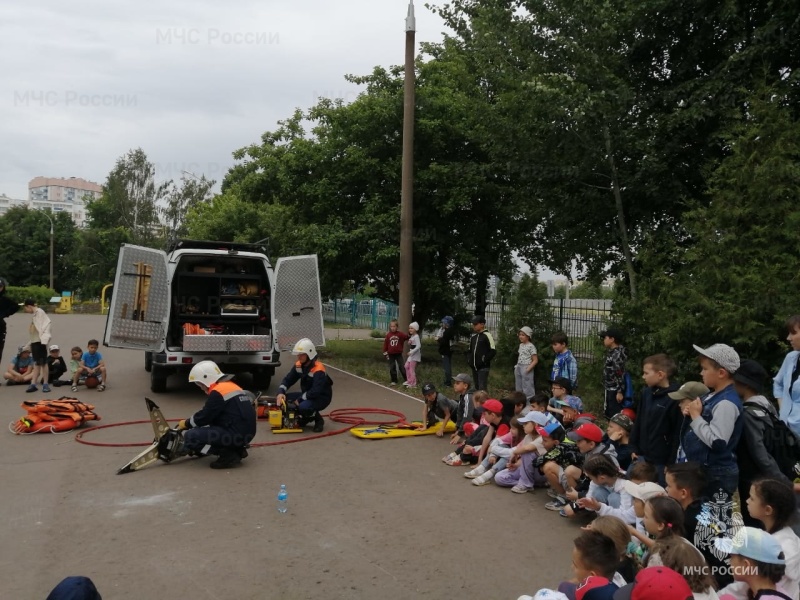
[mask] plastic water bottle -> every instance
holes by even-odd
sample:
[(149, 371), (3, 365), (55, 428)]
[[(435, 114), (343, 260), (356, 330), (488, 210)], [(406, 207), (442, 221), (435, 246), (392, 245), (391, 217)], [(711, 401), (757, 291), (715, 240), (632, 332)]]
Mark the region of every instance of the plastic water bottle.
[(288, 493), (285, 484), (281, 484), (279, 492), (277, 497), (278, 501), (278, 510), (281, 514), (287, 512), (288, 508)]

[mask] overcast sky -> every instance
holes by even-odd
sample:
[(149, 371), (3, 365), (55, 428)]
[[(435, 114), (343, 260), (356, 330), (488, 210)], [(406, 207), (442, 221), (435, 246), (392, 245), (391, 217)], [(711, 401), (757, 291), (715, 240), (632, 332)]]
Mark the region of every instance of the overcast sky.
[[(276, 121), (290, 116), (295, 108), (308, 109), (322, 96), (353, 99), (360, 89), (344, 80), (344, 74), (368, 74), (375, 65), (388, 66), (404, 62), (406, 0), (241, 0), (227, 4), (209, 0), (124, 1), (74, 0), (40, 0), (36, 2), (7, 2), (0, 5), (0, 108), (0, 192), (15, 198), (27, 198), (27, 182), (35, 176), (80, 177), (102, 184), (118, 157), (139, 146), (156, 166), (158, 180), (179, 179), (182, 169), (220, 181), (233, 162), (231, 152), (260, 140), (261, 133), (276, 128)], [(416, 0), (417, 42), (441, 40), (443, 22)]]

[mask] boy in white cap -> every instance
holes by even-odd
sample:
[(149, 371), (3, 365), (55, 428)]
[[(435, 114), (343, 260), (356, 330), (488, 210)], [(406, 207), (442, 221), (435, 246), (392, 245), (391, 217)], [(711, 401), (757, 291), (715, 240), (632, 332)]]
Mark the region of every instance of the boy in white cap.
[(409, 324), (409, 340), (408, 338), (409, 350), (405, 364), (406, 380), (403, 385), (410, 388), (417, 386), (416, 369), (418, 363), (421, 362), (421, 342), (419, 334), (418, 336), (419, 325), (416, 321)]
[(49, 348), (49, 354), (47, 359), (48, 369), (48, 382), (57, 387), (63, 385), (68, 385), (69, 381), (61, 381), (60, 377), (67, 372), (67, 367), (63, 357), (60, 354), (59, 345), (53, 344)]
[(737, 488), (739, 472), (735, 452), (742, 434), (743, 424), (741, 417), (742, 403), (734, 385), (733, 374), (740, 368), (740, 357), (733, 348), (724, 344), (715, 344), (705, 349), (695, 345), (694, 349), (698, 352), (703, 384), (712, 391), (700, 397), (689, 398), (687, 394), (689, 384), (685, 384), (677, 392), (669, 393), (670, 397), (680, 401), (684, 420), (681, 431), (677, 462), (694, 461), (703, 465), (708, 475), (706, 495), (713, 498), (720, 490), (732, 498)]

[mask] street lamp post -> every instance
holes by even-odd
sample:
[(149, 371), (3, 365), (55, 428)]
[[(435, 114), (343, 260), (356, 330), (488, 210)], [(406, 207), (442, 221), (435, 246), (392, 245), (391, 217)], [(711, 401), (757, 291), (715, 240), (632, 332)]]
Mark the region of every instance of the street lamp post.
[(47, 217), (50, 224), (50, 251), (49, 274), (49, 287), (54, 290), (54, 224), (52, 219), (47, 212), (42, 213)]

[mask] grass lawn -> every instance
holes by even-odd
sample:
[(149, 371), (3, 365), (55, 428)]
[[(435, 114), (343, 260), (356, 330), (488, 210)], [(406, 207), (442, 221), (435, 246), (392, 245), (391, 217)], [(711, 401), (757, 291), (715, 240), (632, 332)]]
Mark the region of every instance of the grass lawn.
[[(383, 385), (388, 385), (390, 381), (387, 361), (382, 354), (383, 339), (351, 340), (336, 340), (328, 339), (324, 348), (320, 348), (320, 357), (323, 362)], [(418, 382), (417, 394), (424, 383), (431, 382), (442, 392), (443, 371), (435, 340), (423, 340), (422, 359), (416, 370)], [(580, 363), (581, 372), (580, 381), (584, 383), (579, 394), (587, 408), (599, 416), (602, 411), (602, 392), (599, 388), (599, 382), (602, 365), (591, 365)], [(514, 391), (513, 367), (495, 363), (490, 371), (489, 390), (490, 397), (504, 398)], [(461, 372), (472, 374), (466, 362), (466, 344), (460, 343), (455, 345), (452, 360), (452, 368), (453, 376)], [(550, 365), (536, 368), (537, 390), (541, 388), (549, 388), (546, 381)], [(446, 395), (453, 396), (452, 387), (445, 391)], [(591, 385), (595, 379), (598, 384)]]

